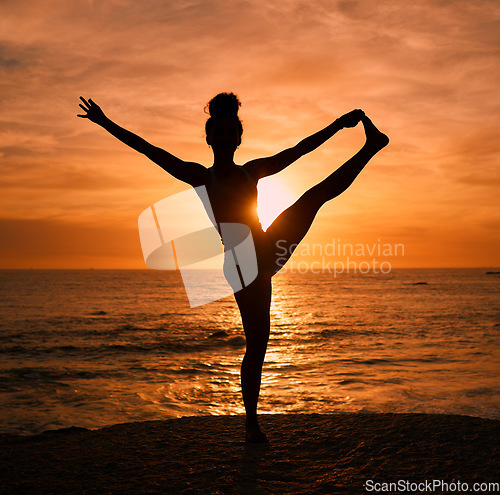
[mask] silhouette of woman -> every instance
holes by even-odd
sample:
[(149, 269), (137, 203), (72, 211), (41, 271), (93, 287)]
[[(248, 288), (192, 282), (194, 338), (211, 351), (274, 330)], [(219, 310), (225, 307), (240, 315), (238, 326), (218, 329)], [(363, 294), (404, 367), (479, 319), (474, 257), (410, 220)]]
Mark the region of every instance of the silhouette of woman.
[[(240, 144), (243, 130), (238, 114), (240, 102), (234, 93), (220, 93), (208, 103), (210, 117), (206, 123), (206, 141), (213, 151), (214, 165), (208, 169), (200, 164), (183, 161), (164, 150), (154, 146), (108, 119), (98, 105), (81, 97), (84, 114), (77, 115), (99, 125), (125, 144), (145, 155), (174, 177), (195, 187), (205, 185), (217, 223), (231, 222), (245, 224), (250, 228), (254, 242), (258, 265), (258, 276), (251, 284), (234, 294), (240, 311), (246, 339), (246, 349), (241, 368), (241, 386), (246, 415), (246, 441), (254, 443), (267, 442), (267, 437), (260, 429), (257, 416), (257, 407), (263, 364), (270, 332), (271, 278), (286, 262), (307, 232), (321, 206), (346, 190), (373, 156), (388, 144), (388, 138), (374, 126), (370, 119), (360, 110), (354, 110), (342, 116), (320, 131), (304, 139), (296, 145), (273, 156), (253, 160), (241, 166), (234, 164), (234, 153)], [(324, 180), (307, 191), (292, 205), (280, 214), (264, 232), (257, 216), (257, 183), (259, 179), (279, 172), (304, 155), (316, 149), (343, 128), (355, 127), (361, 120), (367, 139), (360, 151)], [(279, 256), (275, 249), (279, 240)], [(288, 253), (283, 257), (283, 247)]]

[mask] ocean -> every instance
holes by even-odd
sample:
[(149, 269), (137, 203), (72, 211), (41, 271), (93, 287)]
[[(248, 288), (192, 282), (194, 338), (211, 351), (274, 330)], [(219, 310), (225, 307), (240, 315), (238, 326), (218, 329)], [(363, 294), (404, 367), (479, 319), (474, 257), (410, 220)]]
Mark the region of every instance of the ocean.
[[(178, 272), (148, 270), (0, 270), (0, 433), (28, 434), (72, 426), (97, 428), (118, 423), (201, 415), (242, 414), (243, 410), (239, 381), (239, 369), (244, 350), (243, 329), (233, 296), (191, 309)], [(402, 412), (457, 414), (500, 419), (500, 274), (486, 274), (487, 269), (394, 269), (388, 274), (281, 273), (273, 278), (273, 298), (271, 310), (271, 336), (264, 366), (259, 411), (263, 413)]]

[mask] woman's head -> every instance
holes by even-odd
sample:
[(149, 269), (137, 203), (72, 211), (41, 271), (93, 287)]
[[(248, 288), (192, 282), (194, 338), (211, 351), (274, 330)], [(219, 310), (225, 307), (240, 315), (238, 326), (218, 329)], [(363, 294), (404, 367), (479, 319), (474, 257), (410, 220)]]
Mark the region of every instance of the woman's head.
[(220, 93), (211, 99), (204, 111), (208, 110), (210, 116), (205, 125), (207, 143), (213, 147), (215, 146), (236, 148), (241, 142), (241, 138), (243, 130), (242, 124), (238, 116), (238, 111), (241, 104), (237, 96), (233, 93)]

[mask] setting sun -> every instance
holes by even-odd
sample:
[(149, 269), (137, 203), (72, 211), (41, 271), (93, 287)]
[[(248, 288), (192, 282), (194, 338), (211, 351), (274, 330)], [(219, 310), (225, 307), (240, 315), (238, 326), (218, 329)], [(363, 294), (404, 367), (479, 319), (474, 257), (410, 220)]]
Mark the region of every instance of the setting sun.
[(290, 191), (283, 184), (279, 179), (272, 177), (267, 177), (260, 180), (258, 184), (258, 203), (257, 210), (260, 221), (264, 230), (266, 230), (280, 213), (294, 202), (295, 199)]

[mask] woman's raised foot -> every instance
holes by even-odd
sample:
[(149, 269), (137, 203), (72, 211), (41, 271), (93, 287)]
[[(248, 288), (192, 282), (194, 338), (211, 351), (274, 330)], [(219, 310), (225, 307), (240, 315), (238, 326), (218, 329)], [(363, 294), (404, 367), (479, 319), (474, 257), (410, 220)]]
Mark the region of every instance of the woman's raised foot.
[(388, 136), (383, 133), (379, 130), (376, 127), (369, 118), (364, 115), (361, 119), (365, 130), (366, 138), (367, 139), (366, 144), (371, 146), (377, 149), (378, 151), (384, 148), (389, 142)]

